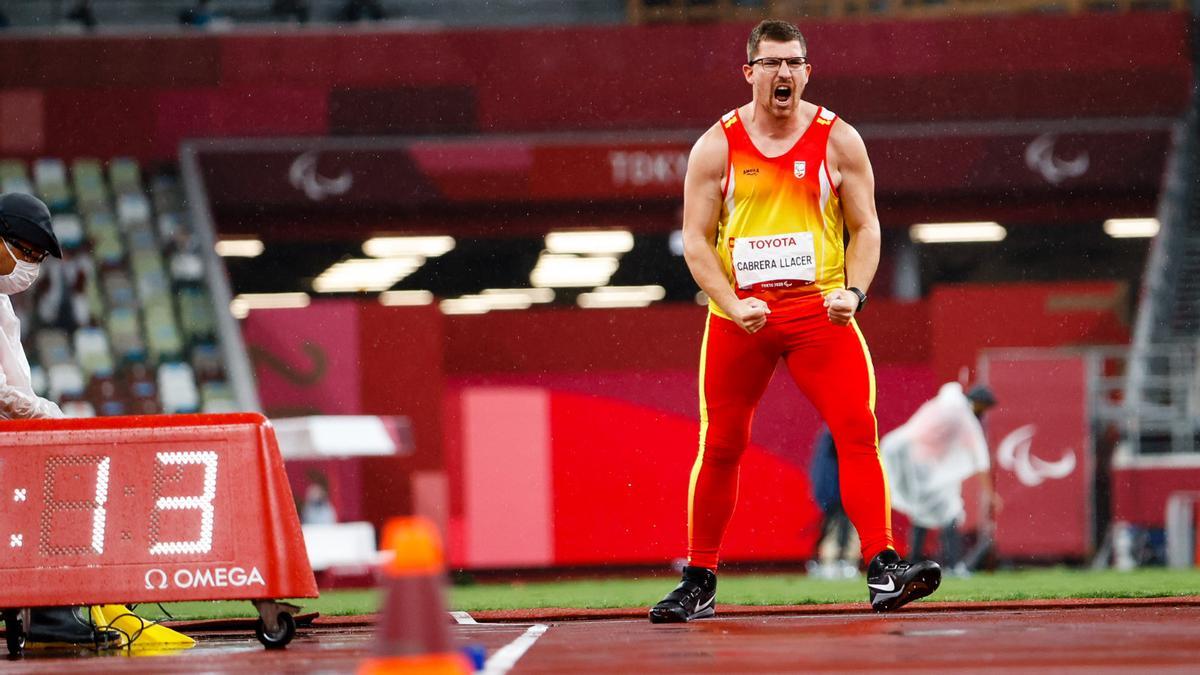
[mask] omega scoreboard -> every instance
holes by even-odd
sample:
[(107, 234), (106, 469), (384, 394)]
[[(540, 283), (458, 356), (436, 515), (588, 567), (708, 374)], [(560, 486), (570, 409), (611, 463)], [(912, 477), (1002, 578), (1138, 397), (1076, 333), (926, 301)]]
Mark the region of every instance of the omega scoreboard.
[(0, 608), (221, 599), (256, 600), (317, 597), (318, 593), (305, 550), (300, 525), (272, 427), (261, 414), (217, 414), (8, 421), (0, 422)]

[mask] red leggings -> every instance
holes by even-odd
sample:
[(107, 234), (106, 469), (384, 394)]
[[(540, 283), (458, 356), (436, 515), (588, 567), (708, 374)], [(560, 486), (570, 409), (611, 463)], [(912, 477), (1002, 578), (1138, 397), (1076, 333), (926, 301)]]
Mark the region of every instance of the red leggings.
[(717, 569), (719, 547), (735, 505), (738, 489), (740, 459), (749, 442), (752, 416), (781, 356), (802, 393), (812, 402), (832, 431), (837, 450), (841, 496), (845, 511), (858, 531), (865, 561), (893, 545), (888, 488), (878, 452), (877, 422), (874, 415), (875, 381), (869, 353), (857, 325), (837, 326), (830, 323), (819, 296), (794, 311), (770, 314), (765, 327), (752, 336), (730, 320), (710, 314), (701, 353), (700, 380), (701, 435), (699, 452), (691, 474), (688, 517), (689, 565)]

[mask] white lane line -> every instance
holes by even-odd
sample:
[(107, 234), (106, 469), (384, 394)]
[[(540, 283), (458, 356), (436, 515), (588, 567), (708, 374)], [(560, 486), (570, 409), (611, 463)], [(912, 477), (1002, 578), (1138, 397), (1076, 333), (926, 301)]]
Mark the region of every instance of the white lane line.
[(531, 648), (538, 638), (547, 631), (549, 626), (544, 624), (536, 624), (531, 626), (520, 636), (493, 654), (486, 662), (483, 669), (479, 672), (485, 675), (502, 675), (512, 669), (527, 650)]
[(476, 620), (467, 612), (463, 611), (451, 611), (450, 614), (458, 624), (477, 624)]

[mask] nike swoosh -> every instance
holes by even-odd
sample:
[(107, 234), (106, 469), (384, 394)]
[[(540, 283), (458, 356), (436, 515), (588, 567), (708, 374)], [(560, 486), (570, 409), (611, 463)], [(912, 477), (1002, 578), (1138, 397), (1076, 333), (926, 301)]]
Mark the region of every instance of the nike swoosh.
[(880, 593), (876, 595), (872, 602), (876, 604), (890, 600), (901, 595), (902, 590), (898, 590), (890, 593)]
[(894, 578), (890, 577), (889, 576), (887, 584), (873, 584), (869, 583), (867, 584), (869, 588), (882, 592), (889, 592), (894, 591), (896, 587)]
[(710, 597), (708, 601), (696, 607), (695, 611), (693, 613), (699, 612), (706, 608), (710, 605), (715, 601), (715, 595)]

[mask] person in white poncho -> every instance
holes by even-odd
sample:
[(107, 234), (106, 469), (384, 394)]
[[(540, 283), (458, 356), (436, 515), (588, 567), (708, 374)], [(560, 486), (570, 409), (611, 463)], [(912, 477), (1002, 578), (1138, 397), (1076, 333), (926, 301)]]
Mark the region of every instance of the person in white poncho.
[(49, 211), (41, 201), (27, 194), (9, 193), (0, 196), (0, 419), (58, 418), (64, 415), (56, 404), (35, 394), (32, 387), (31, 369), (21, 343), (20, 321), (16, 315), (9, 296), (26, 291), (38, 277), (41, 262), (50, 255), (61, 258), (61, 250), (51, 228)]
[[(9, 296), (28, 290), (39, 276), (41, 263), (49, 256), (62, 257), (61, 249), (52, 229), (50, 212), (43, 202), (30, 195), (21, 193), (0, 194), (0, 419), (62, 418), (64, 414), (55, 403), (36, 395), (32, 387), (31, 369), (22, 345), (20, 323)], [(87, 607), (46, 607), (32, 609), (30, 626), (26, 626), (29, 642), (64, 642), (74, 644), (88, 644), (118, 638), (116, 634), (104, 634), (96, 630), (87, 617)]]
[(890, 488), (893, 508), (907, 516), (912, 524), (909, 558), (921, 560), (928, 530), (940, 530), (943, 563), (961, 573), (967, 572), (963, 557), (961, 537), (958, 528), (965, 516), (961, 487), (963, 482), (975, 474), (981, 476), (986, 497), (995, 505), (989, 470), (989, 453), (981, 422), (982, 414), (997, 403), (993, 394), (986, 386), (978, 385), (966, 394), (959, 383), (947, 383), (941, 387), (937, 396), (923, 404), (906, 423), (886, 435), (881, 442), (881, 453)]

